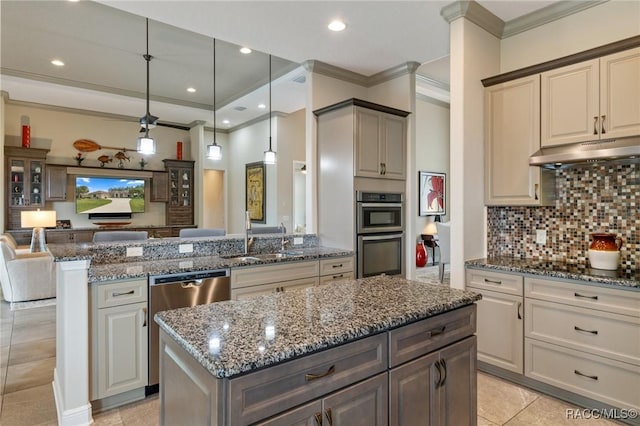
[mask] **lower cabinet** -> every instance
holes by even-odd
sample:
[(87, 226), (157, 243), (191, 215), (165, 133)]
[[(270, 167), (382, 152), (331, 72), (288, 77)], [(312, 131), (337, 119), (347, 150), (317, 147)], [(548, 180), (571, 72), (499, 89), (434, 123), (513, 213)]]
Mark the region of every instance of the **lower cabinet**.
[(471, 425), (476, 423), (477, 410), (476, 403), (476, 337), (472, 336), (441, 350), (427, 355), (393, 369), (389, 373), (389, 390), (390, 394), (389, 421), (390, 426), (413, 425)]
[(477, 316), (478, 360), (520, 374), (524, 374), (523, 336), (524, 332), (523, 324), (524, 318), (523, 295), (523, 277), (518, 275), (497, 273), (492, 271), (467, 270), (466, 279), (467, 288), (482, 294), (482, 299), (477, 302)]
[(292, 262), (255, 266), (256, 267), (234, 268), (231, 271), (231, 300), (239, 300), (261, 295), (301, 288), (309, 287), (318, 284), (318, 272), (319, 264), (317, 260), (312, 261)]
[(319, 264), (320, 272), (320, 284), (326, 284), (335, 281), (350, 279), (354, 279), (354, 259), (353, 255), (348, 257), (344, 257), (325, 259), (321, 259)]
[(257, 424), (265, 426), (280, 426), (299, 425), (320, 426), (324, 425), (363, 426), (387, 426), (387, 400), (388, 396), (387, 389), (387, 373), (382, 373), (377, 376), (295, 409), (262, 423)]
[(105, 284), (93, 284), (91, 294), (91, 376), (91, 401), (109, 397), (129, 391), (145, 387), (148, 383), (147, 377), (148, 351), (148, 337), (147, 328), (149, 319), (147, 313), (147, 279), (121, 281)]

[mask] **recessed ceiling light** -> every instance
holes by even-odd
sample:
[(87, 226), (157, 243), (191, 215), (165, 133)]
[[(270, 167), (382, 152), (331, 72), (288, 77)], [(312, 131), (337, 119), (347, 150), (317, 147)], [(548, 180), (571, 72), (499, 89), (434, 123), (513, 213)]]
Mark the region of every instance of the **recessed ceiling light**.
[(63, 61), (58, 59), (55, 59), (51, 61), (51, 64), (55, 65), (60, 67), (65, 65)]
[(196, 91), (196, 89), (192, 87), (188, 87), (187, 90), (187, 91), (191, 93), (195, 93)]
[(346, 28), (346, 24), (340, 20), (333, 20), (328, 26), (328, 27), (331, 31), (335, 31), (337, 32), (342, 31)]
[(223, 124), (230, 124), (230, 121), (226, 119), (224, 121), (223, 119)]
[(265, 109), (266, 107), (266, 105), (262, 103), (258, 105), (258, 108), (261, 109)]
[(250, 48), (246, 47), (242, 47), (240, 50), (240, 52), (244, 54), (248, 54), (252, 52), (252, 50)]

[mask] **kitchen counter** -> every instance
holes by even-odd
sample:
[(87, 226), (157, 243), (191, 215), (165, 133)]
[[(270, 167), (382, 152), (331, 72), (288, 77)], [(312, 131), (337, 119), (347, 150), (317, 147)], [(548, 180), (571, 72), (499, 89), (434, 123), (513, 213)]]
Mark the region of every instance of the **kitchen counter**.
[(314, 287), (303, 290), (280, 293), (239, 301), (231, 301), (161, 312), (155, 315), (155, 322), (213, 376), (219, 378), (229, 377), (293, 359), (308, 354), (352, 341), (471, 304), (481, 298), (477, 293), (387, 276), (367, 278)]
[(595, 269), (579, 264), (571, 264), (563, 262), (537, 260), (531, 259), (522, 259), (506, 257), (495, 257), (470, 260), (465, 262), (466, 268), (480, 268), (508, 272), (512, 272), (564, 279), (569, 279), (618, 288), (632, 290), (640, 290), (640, 271), (624, 271), (620, 269), (613, 271)]

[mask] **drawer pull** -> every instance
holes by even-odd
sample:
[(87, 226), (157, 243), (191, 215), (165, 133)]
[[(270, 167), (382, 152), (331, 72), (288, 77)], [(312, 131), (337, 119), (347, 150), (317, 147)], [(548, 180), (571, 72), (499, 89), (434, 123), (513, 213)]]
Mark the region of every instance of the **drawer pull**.
[(116, 292), (112, 293), (112, 297), (116, 297), (128, 295), (133, 295), (135, 291), (133, 290), (128, 291), (130, 292)]
[(320, 412), (316, 412), (314, 415), (314, 416), (316, 423), (317, 426), (322, 426), (322, 413)]
[(305, 380), (307, 381), (311, 381), (319, 379), (330, 375), (334, 373), (335, 371), (335, 367), (333, 364), (325, 373), (317, 374), (305, 374)]
[(576, 331), (590, 333), (596, 335), (598, 334), (598, 331), (596, 330), (589, 330), (583, 329), (577, 326), (574, 326), (574, 330)]
[(575, 297), (591, 299), (594, 300), (598, 300), (598, 296), (586, 296), (576, 292), (574, 294)]
[(144, 317), (143, 323), (143, 327), (147, 327), (147, 308), (145, 307), (143, 308), (142, 309)]
[(333, 279), (341, 278), (344, 277), (344, 274), (340, 274), (338, 275), (333, 275), (332, 278)]
[(440, 361), (443, 371), (443, 377), (441, 382), (440, 385), (441, 386), (445, 385), (446, 380), (447, 376), (447, 368), (446, 363), (444, 359), (441, 359)]
[(341, 264), (338, 264), (332, 265), (332, 268), (339, 268), (343, 267), (343, 266), (342, 262)]
[(428, 332), (430, 337), (438, 336), (439, 335), (443, 334), (445, 330), (445, 326), (443, 326), (437, 329), (431, 330)]
[(325, 410), (325, 416), (326, 416), (329, 423), (329, 426), (332, 426), (333, 424), (332, 414), (332, 410), (329, 408)]
[(523, 302), (518, 302), (517, 307), (517, 319), (522, 319), (521, 311), (522, 303)]
[(497, 284), (495, 285), (500, 285), (503, 283), (500, 281), (492, 280), (485, 278), (484, 277), (484, 282), (486, 283)]
[(589, 375), (582, 373), (578, 370), (574, 370), (574, 374), (588, 378), (594, 380), (598, 380), (598, 376), (593, 375)]

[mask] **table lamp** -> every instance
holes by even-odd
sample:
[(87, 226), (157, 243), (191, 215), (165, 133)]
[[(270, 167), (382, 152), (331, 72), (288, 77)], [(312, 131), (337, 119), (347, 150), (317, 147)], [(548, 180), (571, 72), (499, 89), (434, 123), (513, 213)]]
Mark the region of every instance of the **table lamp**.
[(31, 252), (42, 252), (46, 251), (45, 240), (45, 227), (56, 227), (56, 211), (43, 211), (39, 210), (33, 211), (21, 211), (21, 226), (24, 228), (33, 227), (30, 249)]
[(437, 228), (435, 222), (428, 222), (423, 231), (423, 234), (426, 235), (436, 235), (437, 233)]

